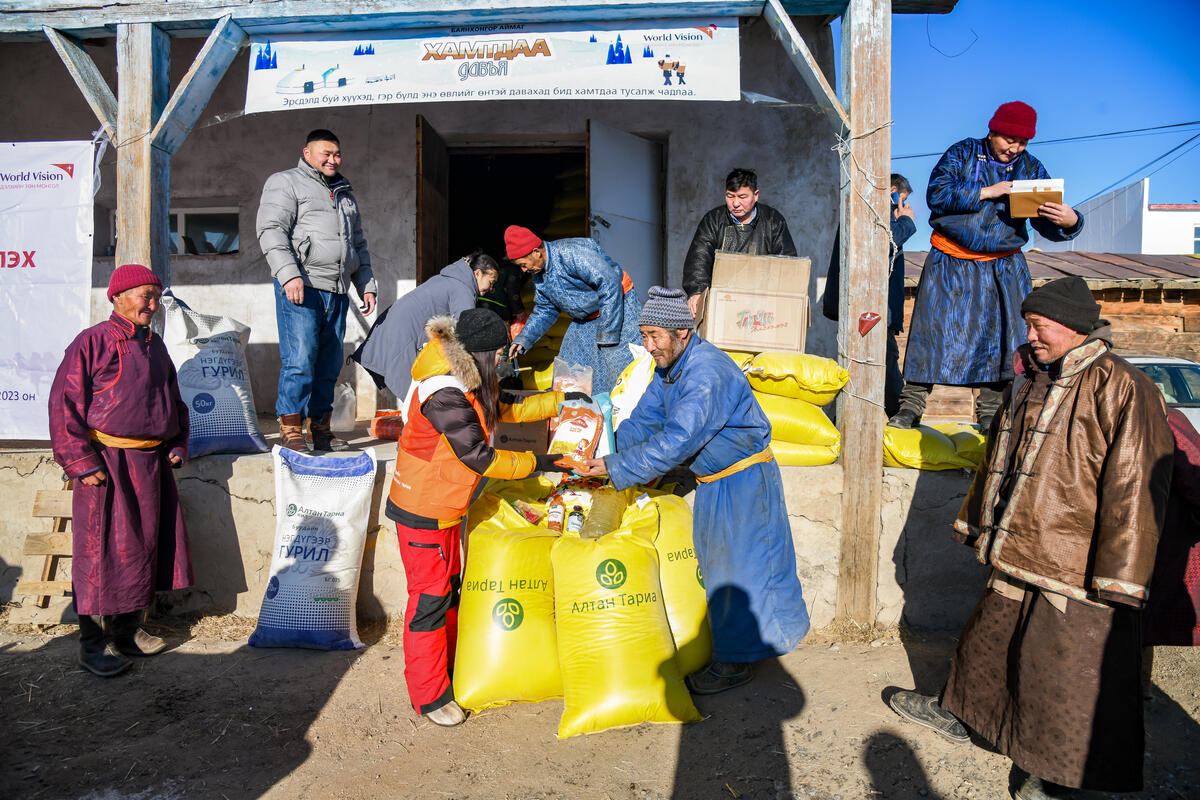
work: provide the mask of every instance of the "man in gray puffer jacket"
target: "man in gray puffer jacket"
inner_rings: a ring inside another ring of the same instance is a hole
[[[276,408],[283,446],[297,451],[308,450],[301,425],[307,415],[314,450],[343,449],[347,443],[333,437],[330,425],[335,383],[343,362],[342,346],[351,280],[362,299],[361,312],[369,315],[374,310],[377,291],[357,204],[349,183],[339,172],[342,159],[339,141],[331,131],[320,129],[309,132],[298,167],[270,175],[263,188],[256,224],[258,241],[274,277],[281,361]]]

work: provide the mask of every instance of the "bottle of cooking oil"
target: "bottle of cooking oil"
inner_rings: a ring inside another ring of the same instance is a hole
[[[593,494],[591,510],[580,532],[581,538],[594,539],[611,532],[620,526],[621,520],[626,507],[624,495],[608,485],[597,490]]]

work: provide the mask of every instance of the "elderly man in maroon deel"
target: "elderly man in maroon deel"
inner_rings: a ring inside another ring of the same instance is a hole
[[[186,455],[189,425],[188,411],[178,389],[176,373],[163,341],[148,327],[159,306],[162,282],[145,266],[129,264],[116,268],[107,291],[114,310],[109,319],[80,333],[67,349],[50,392],[49,419],[54,459],[74,481],[72,577],[74,601],[80,624],[80,665],[105,678],[125,671],[131,663],[125,656],[149,656],[165,650],[166,642],[143,631],[140,625],[156,591],[186,587],[192,582],[189,546],[175,481],[169,469],[180,466]]]

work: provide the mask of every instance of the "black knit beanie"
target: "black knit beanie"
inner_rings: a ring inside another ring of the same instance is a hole
[[[1101,307],[1094,299],[1084,279],[1077,276],[1071,276],[1055,280],[1035,289],[1026,297],[1021,306],[1021,314],[1035,313],[1055,321],[1079,333],[1088,334],[1100,326],[1099,318]]]
[[[454,334],[468,352],[478,352],[495,351],[509,343],[508,326],[498,315],[488,309],[473,308],[463,311],[458,318]]]

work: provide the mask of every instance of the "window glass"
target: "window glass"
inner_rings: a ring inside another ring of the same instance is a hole
[[[1179,367],[1174,370],[1180,390],[1179,404],[1183,404],[1200,406],[1200,367]]]
[[[186,251],[201,254],[213,254],[234,253],[238,252],[238,213],[207,213],[185,213],[184,218],[184,227],[183,238]]]

